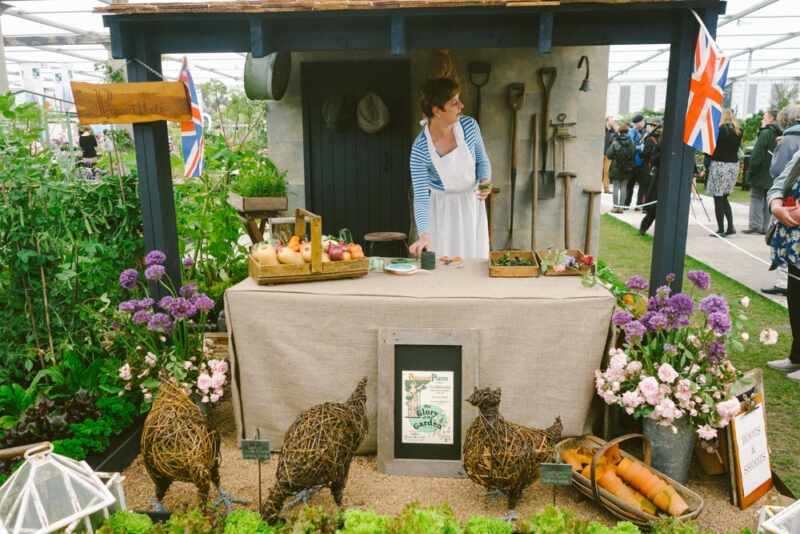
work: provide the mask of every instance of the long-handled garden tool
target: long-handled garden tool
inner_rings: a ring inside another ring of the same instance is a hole
[[[539,126],[536,113],[531,116],[531,172],[530,176],[532,188],[531,223],[531,250],[536,251],[536,220],[538,213],[538,189],[539,185],[538,174],[538,159],[539,155],[538,136],[538,128]]]
[[[512,112],[511,147],[511,181],[510,186],[511,190],[510,199],[510,222],[506,247],[511,249],[512,245],[514,223],[515,197],[517,170],[517,117],[518,111],[523,107],[525,92],[525,87],[523,83],[517,82],[509,84],[507,91],[508,102]]]
[[[468,75],[470,83],[476,88],[476,105],[474,117],[480,124],[481,100],[481,88],[489,82],[491,71],[491,64],[486,62],[481,62],[475,61],[468,64]]]
[[[541,147],[541,169],[539,173],[539,181],[538,194],[540,199],[550,199],[554,198],[556,193],[555,174],[555,170],[547,170],[549,110],[550,94],[556,79],[557,71],[555,67],[546,67],[538,69],[537,73],[539,82],[542,89],[542,106],[540,118],[541,124],[539,131],[539,140]]]

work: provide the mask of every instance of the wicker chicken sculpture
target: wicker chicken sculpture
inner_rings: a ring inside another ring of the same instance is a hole
[[[141,441],[141,448],[145,467],[156,488],[154,507],[157,511],[164,511],[162,501],[172,482],[177,481],[193,483],[197,487],[200,505],[205,506],[212,482],[217,488],[221,499],[229,507],[231,502],[220,486],[220,438],[217,432],[210,428],[206,417],[183,389],[170,382],[162,381],[158,394],[144,423]]]
[[[480,412],[468,429],[465,438],[463,450],[463,459],[465,471],[472,481],[490,490],[498,490],[507,496],[509,509],[513,510],[518,502],[524,489],[535,480],[538,466],[552,456],[555,443],[561,438],[562,426],[560,418],[556,418],[555,423],[545,430],[534,429],[506,421],[499,412],[501,389],[476,388],[467,401],[478,408]]]
[[[328,402],[311,407],[300,414],[287,431],[283,443],[276,473],[276,482],[262,508],[262,517],[271,522],[277,520],[287,496],[319,486],[329,486],[337,505],[341,507],[343,494],[353,456],[367,434],[368,424],[366,413],[366,389],[367,380],[366,376],[359,383],[347,401],[343,403]]]

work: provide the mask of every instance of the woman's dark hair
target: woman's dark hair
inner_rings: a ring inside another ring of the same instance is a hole
[[[422,113],[429,118],[433,118],[433,107],[443,108],[448,101],[460,92],[460,87],[457,82],[449,78],[434,78],[425,82],[421,89],[419,102]]]
[[[617,133],[620,135],[627,135],[629,132],[629,127],[628,125],[623,123],[624,124],[620,124]]]

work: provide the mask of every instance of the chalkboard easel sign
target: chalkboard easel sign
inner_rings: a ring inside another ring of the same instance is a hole
[[[461,454],[466,428],[478,412],[464,401],[477,383],[479,332],[475,330],[443,329],[382,329],[379,333],[378,378],[378,469],[386,474],[424,476],[463,476]]]

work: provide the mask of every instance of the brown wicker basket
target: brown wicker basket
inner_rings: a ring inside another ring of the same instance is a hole
[[[644,450],[644,464],[646,468],[672,486],[688,505],[688,511],[677,519],[684,520],[696,519],[704,508],[704,500],[700,495],[651,467],[651,445],[648,439],[642,434],[628,434],[607,442],[593,435],[569,438],[563,440],[556,445],[555,452],[559,463],[561,450],[568,448],[581,447],[594,450],[592,461],[591,480],[577,472],[573,471],[572,480],[573,485],[578,491],[597,502],[618,518],[646,527],[662,518],[642,511],[632,507],[596,484],[595,475],[595,468],[598,461],[610,447],[635,438],[642,438]],[[636,461],[640,461],[633,456],[624,451],[620,451],[623,457]]]
[[[495,251],[490,251],[489,274],[490,277],[538,277],[540,273],[538,261],[534,252],[530,250],[497,250]],[[530,260],[533,264],[529,266],[511,266],[497,265],[495,262],[506,255],[516,258],[521,258]]]
[[[569,249],[565,251],[568,256],[573,256],[578,263],[578,268],[568,269],[562,272],[556,272],[553,270],[544,271],[541,273],[545,276],[583,276],[584,274],[591,273],[593,268],[582,264],[580,262],[584,255],[583,251],[576,249]],[[541,266],[542,262],[542,256],[547,253],[547,250],[537,250],[536,255],[538,264]]]

